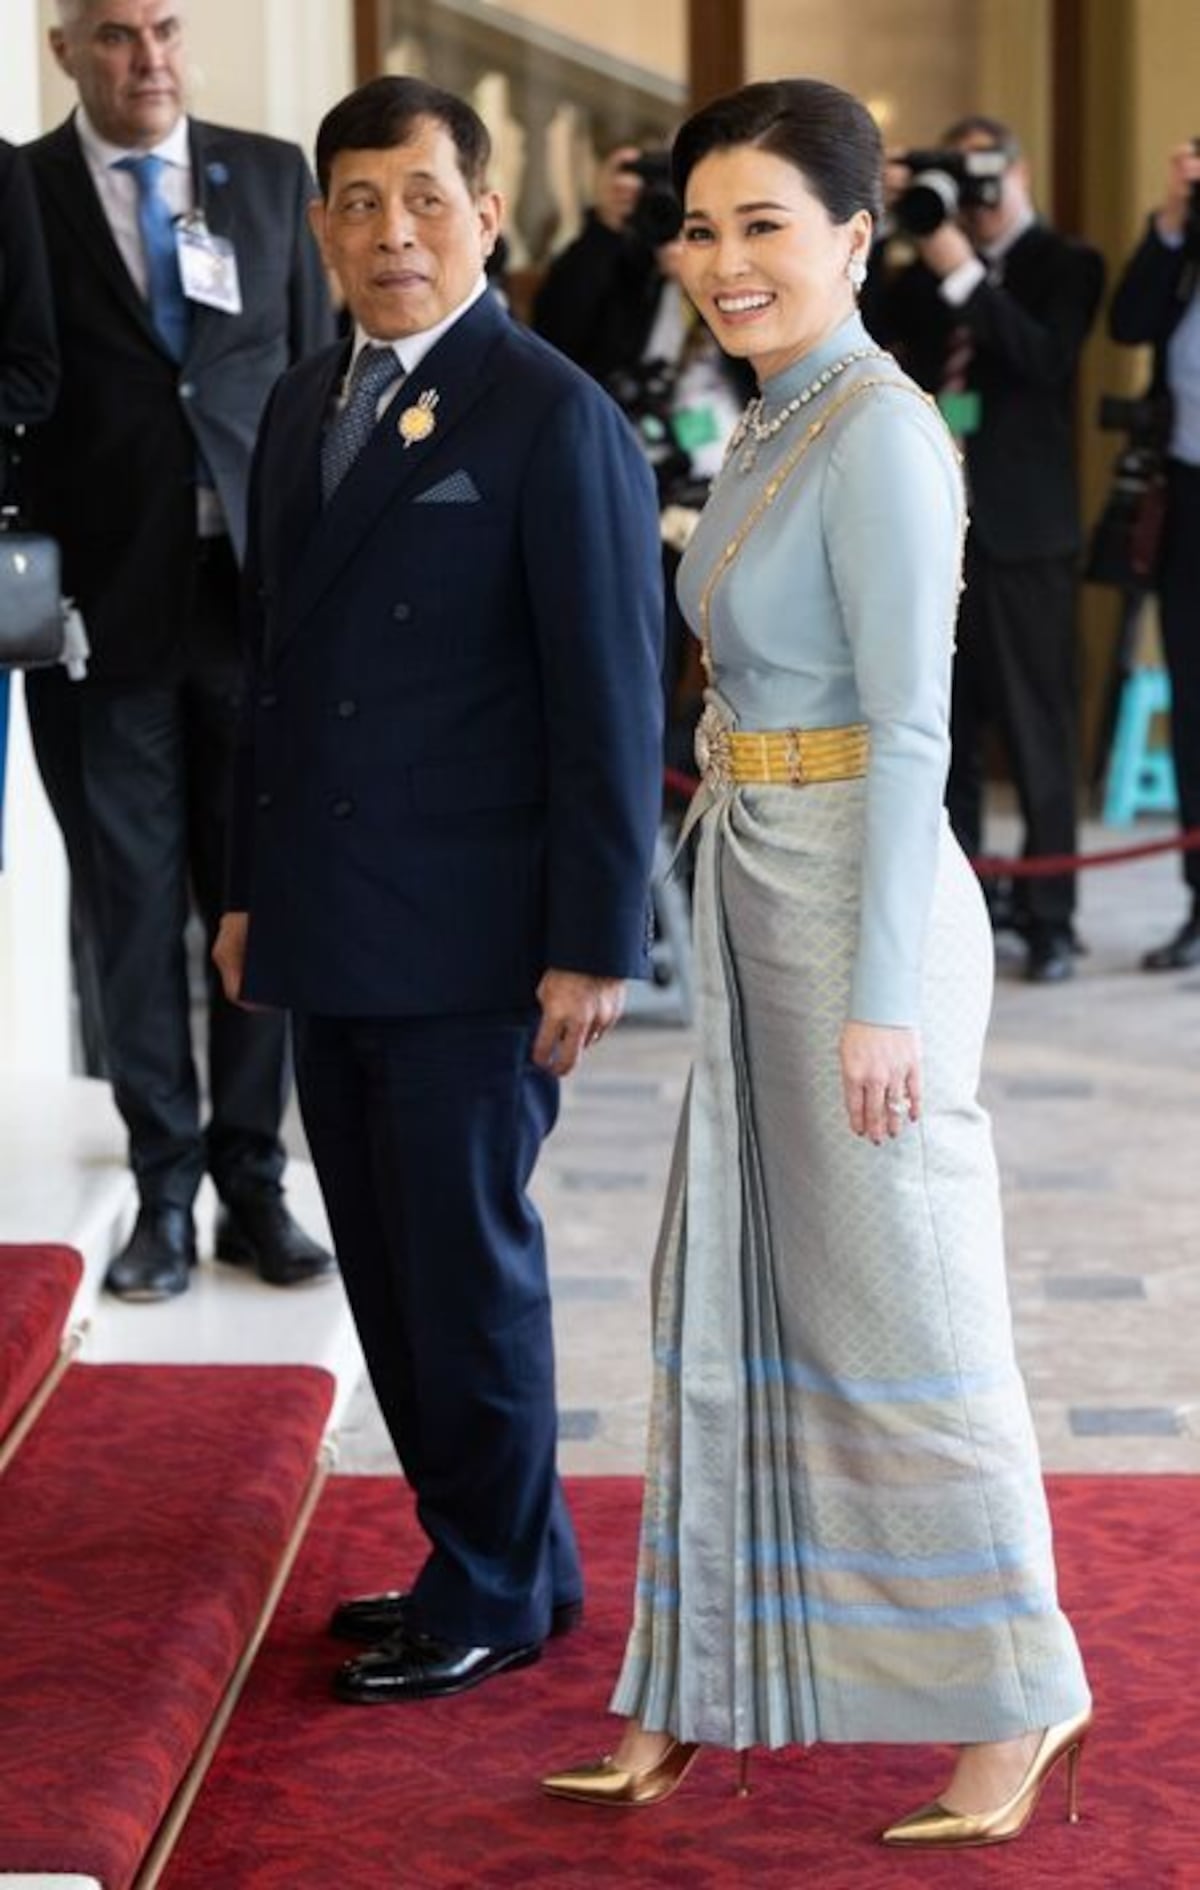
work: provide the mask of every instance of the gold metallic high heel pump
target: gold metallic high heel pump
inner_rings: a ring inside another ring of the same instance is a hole
[[[629,1807],[643,1807],[660,1802],[671,1794],[680,1784],[701,1750],[698,1743],[672,1741],[653,1764],[639,1771],[617,1765],[610,1755],[597,1763],[549,1775],[541,1780],[541,1789],[549,1795],[579,1802]],[[749,1750],[738,1752],[738,1796],[749,1796]]]
[[[981,1846],[1015,1839],[1025,1829],[1050,1774],[1065,1756],[1067,1763],[1068,1818],[1073,1824],[1079,1822],[1078,1775],[1081,1751],[1092,1721],[1091,1709],[1046,1730],[1016,1792],[1003,1804],[985,1812],[957,1812],[936,1802],[904,1817],[881,1833],[883,1844],[932,1847]]]

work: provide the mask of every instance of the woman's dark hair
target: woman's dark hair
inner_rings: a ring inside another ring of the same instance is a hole
[[[327,197],[334,158],[344,150],[384,150],[410,142],[419,119],[432,119],[444,126],[455,144],[460,169],[473,196],[483,187],[491,151],[491,141],[484,123],[469,104],[453,94],[417,78],[401,76],[381,76],[355,89],[328,112],[318,130],[315,153],[317,176],[322,195]]]
[[[846,223],[859,209],[867,209],[876,220],[881,215],[883,152],[879,129],[864,105],[850,94],[824,81],[801,78],[751,84],[708,104],[682,124],[672,146],[672,174],[675,191],[683,201],[689,176],[697,164],[713,151],[751,144],[786,160],[801,172],[835,224]]]

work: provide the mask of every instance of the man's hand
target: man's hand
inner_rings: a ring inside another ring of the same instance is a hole
[[[1178,237],[1182,235],[1187,222],[1192,186],[1200,182],[1200,156],[1195,153],[1190,140],[1173,148],[1169,155],[1166,197],[1156,219],[1160,234],[1170,237]]]
[[[976,252],[962,228],[950,218],[929,235],[916,240],[916,248],[921,258],[933,273],[943,280],[963,264],[976,256]]]
[[[572,1073],[584,1049],[591,1047],[618,1021],[625,1003],[625,982],[621,979],[602,978],[550,968],[542,977],[536,993],[543,1015],[531,1053],[534,1063],[560,1077]]]
[[[632,213],[642,189],[642,182],[636,173],[622,167],[641,156],[638,146],[621,146],[608,155],[598,168],[594,190],[593,209],[599,221],[612,231],[621,231]]]
[[[249,924],[249,914],[241,911],[223,913],[212,952],[212,960],[220,975],[225,996],[229,1002],[245,1009],[257,1008],[242,1004],[241,993],[245,963]]]

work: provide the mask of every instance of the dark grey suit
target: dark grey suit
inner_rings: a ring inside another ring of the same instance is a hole
[[[76,889],[98,948],[105,1031],[116,1098],[130,1132],[131,1158],[144,1202],[188,1207],[207,1164],[225,1195],[275,1183],[283,1166],[277,1128],[284,1094],[285,1035],[280,1019],[240,1013],[209,983],[210,1124],[202,1135],[191,1043],[183,934],[191,892],[211,934],[218,923],[241,667],[236,568],[244,545],[246,488],[257,424],[275,379],[292,361],[332,338],[332,313],[305,214],[313,183],[300,150],[274,139],[191,121],[193,193],[210,229],[235,244],[244,309],[237,316],[195,306],[182,363],[167,352],[116,245],[71,120],[27,150],[43,213],[62,355],[63,387],[57,412],[30,455],[30,502],[36,521],[61,540],[66,586],[81,606],[93,648],[88,682],[71,686],[58,674],[33,677],[29,708],[39,762],[67,843]],[[196,480],[202,462],[218,492],[229,536],[197,537]]]

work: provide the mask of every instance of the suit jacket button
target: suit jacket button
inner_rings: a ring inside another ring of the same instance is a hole
[[[354,810],[355,803],[350,797],[342,797],[333,801],[330,805],[330,812],[335,819],[344,819],[350,817]]]
[[[264,690],[259,697],[259,707],[264,710],[273,710],[278,704],[278,696],[276,692],[271,690]]]
[[[350,719],[358,714],[358,706],[356,701],[352,699],[343,699],[337,703],[337,715],[343,719]]]
[[[261,810],[266,811],[272,807],[274,800],[273,793],[267,790],[263,790],[258,793],[256,800],[257,807]]]
[[[181,398],[185,401],[189,401],[194,398],[197,390],[195,384],[189,380],[180,382],[178,390]]]
[[[410,605],[404,601],[393,604],[392,611],[393,620],[397,622],[405,622],[409,620],[412,614]]]

